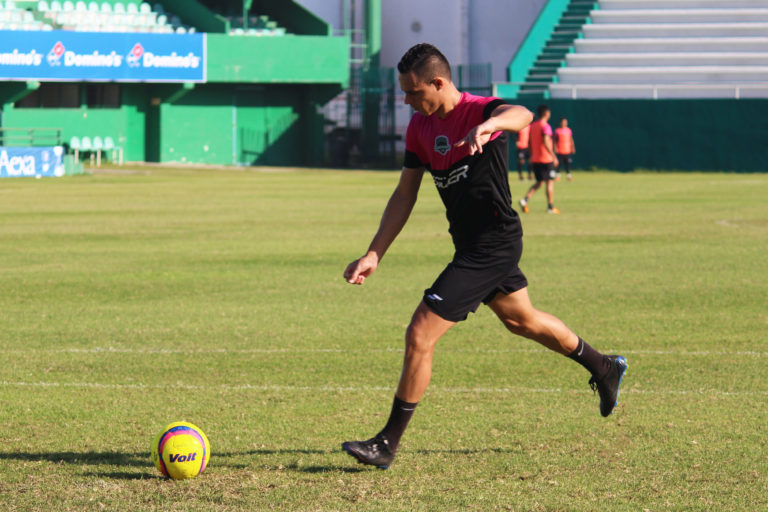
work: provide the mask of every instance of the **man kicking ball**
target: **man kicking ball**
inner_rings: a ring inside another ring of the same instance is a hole
[[[376,269],[385,253],[405,224],[414,206],[425,168],[430,171],[445,207],[455,251],[453,259],[423,296],[406,331],[405,357],[389,420],[380,432],[369,440],[344,442],[341,448],[361,462],[385,469],[392,463],[401,437],[431,378],[433,353],[437,340],[453,326],[478,308],[481,302],[487,304],[511,332],[533,340],[580,363],[591,373],[590,385],[599,393],[601,415],[609,416],[617,403],[621,381],[627,367],[626,358],[616,355],[603,355],[571,331],[562,321],[550,314],[534,309],[529,299],[526,278],[518,266],[522,250],[522,230],[518,214],[512,209],[507,167],[507,131],[519,131],[532,121],[532,113],[520,106],[508,105],[496,98],[476,96],[458,91],[452,81],[449,62],[438,49],[428,44],[418,44],[407,51],[398,64],[400,86],[405,94],[405,102],[416,111],[407,129],[405,159],[399,182],[385,209],[378,229],[365,255],[349,264],[343,276],[351,284],[362,284]]]

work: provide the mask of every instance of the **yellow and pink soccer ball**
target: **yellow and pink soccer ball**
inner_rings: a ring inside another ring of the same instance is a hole
[[[204,471],[210,458],[210,445],[208,439],[203,431],[193,424],[181,421],[169,424],[158,434],[152,444],[151,455],[154,465],[164,476],[176,479],[186,479],[195,477]]]

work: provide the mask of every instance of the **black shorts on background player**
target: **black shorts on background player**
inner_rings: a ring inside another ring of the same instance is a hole
[[[555,169],[553,163],[532,163],[532,169],[536,180],[541,182],[555,179],[556,174]]]

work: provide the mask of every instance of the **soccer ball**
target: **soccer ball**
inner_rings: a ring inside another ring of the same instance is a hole
[[[185,479],[192,478],[205,471],[210,455],[210,445],[208,439],[202,430],[189,422],[174,422],[165,427],[154,439],[151,450],[151,456],[154,464],[163,475],[175,479]]]

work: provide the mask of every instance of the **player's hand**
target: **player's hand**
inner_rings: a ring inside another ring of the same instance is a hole
[[[369,253],[359,259],[352,262],[345,269],[343,276],[348,283],[353,284],[361,285],[369,275],[370,276],[375,271],[378,265],[378,258],[374,253]]]
[[[559,165],[559,161],[557,157],[554,157],[553,165],[557,168]]]
[[[482,153],[483,145],[487,143],[494,132],[492,128],[485,123],[481,123],[475,127],[461,140],[454,144],[455,147],[460,147],[466,144],[469,144],[469,154],[473,155],[476,153]]]

